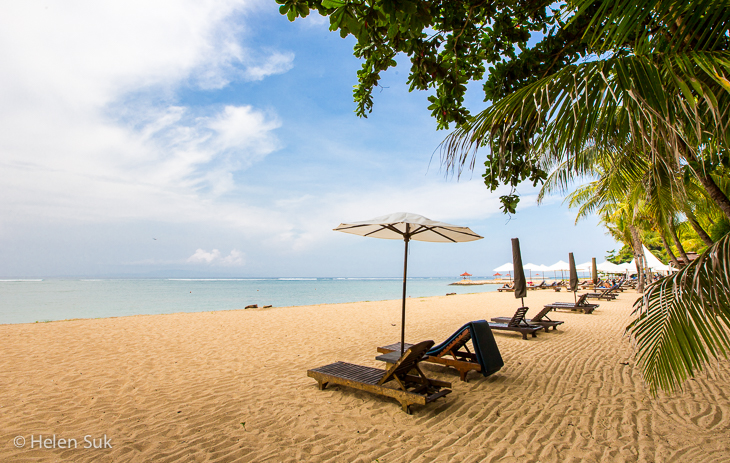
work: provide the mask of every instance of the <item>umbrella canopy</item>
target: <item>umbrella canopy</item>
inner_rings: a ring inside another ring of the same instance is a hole
[[[569,273],[570,271],[569,284],[570,290],[574,292],[574,294],[578,289],[578,282],[579,284],[577,273],[574,256],[573,253],[569,253]],[[575,293],[574,297],[575,299]]]
[[[513,264],[515,270],[514,281],[514,290],[515,298],[519,298],[523,299],[526,295],[527,291],[526,285],[526,281],[523,268],[519,243],[519,238],[514,238],[510,241],[512,242]],[[524,306],[524,301],[522,301],[522,305]]]
[[[358,235],[384,239],[403,239],[405,243],[405,250],[403,279],[401,338],[401,355],[403,355],[404,348],[405,313],[408,246],[409,240],[450,243],[473,241],[484,238],[468,228],[430,220],[420,215],[403,212],[399,212],[360,222],[342,223],[333,230]]]
[[[493,270],[497,272],[510,272],[514,271],[514,268],[513,263],[506,263],[501,266],[494,269]]]
[[[560,271],[561,271],[561,280],[563,277],[562,272],[564,271],[568,271],[570,268],[568,263],[561,260],[548,267],[547,270],[555,272]]]
[[[618,265],[608,261],[606,261],[597,265],[597,269],[603,272],[608,273],[624,273],[625,269]]]
[[[548,267],[547,270],[554,271],[566,271],[570,270],[570,267],[568,263],[561,260]]]
[[[532,273],[530,273],[534,270],[541,270],[542,268],[542,266],[530,263],[523,265],[523,269],[525,269],[529,270],[530,274],[530,279],[532,279]]]
[[[592,269],[592,262],[587,262],[580,264],[576,264],[576,270],[580,272],[590,272]]]
[[[465,272],[459,276],[472,276],[472,274],[467,273],[469,272]]]

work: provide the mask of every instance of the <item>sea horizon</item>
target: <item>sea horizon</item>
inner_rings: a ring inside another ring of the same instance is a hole
[[[338,303],[391,300],[402,298],[402,277],[269,277],[255,278],[207,277],[197,278],[163,277],[111,278],[87,277],[0,278],[0,324],[32,323],[73,319],[104,318],[110,317],[244,309],[249,305],[283,307],[290,307]],[[408,277],[407,294],[409,298],[496,291],[498,285],[451,285],[460,277]],[[475,280],[491,280],[493,277],[471,277]]]

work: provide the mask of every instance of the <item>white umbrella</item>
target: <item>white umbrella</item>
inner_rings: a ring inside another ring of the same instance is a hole
[[[465,242],[477,240],[483,237],[475,233],[467,227],[462,227],[441,222],[433,221],[420,215],[409,213],[400,212],[379,217],[365,221],[341,224],[333,230],[364,236],[386,239],[403,239],[405,243],[405,250],[403,280],[401,339],[401,356],[404,351],[404,337],[408,246],[410,240],[448,243]]]
[[[597,265],[597,269],[603,272],[608,273],[624,273],[625,269],[618,265],[608,261],[606,261]]]
[[[494,269],[494,271],[501,272],[506,272],[510,273],[509,278],[511,282],[511,272],[514,272],[514,268],[513,263],[506,263]]]
[[[514,267],[512,263],[506,263],[501,266],[494,269],[492,270],[497,271],[507,271],[511,272],[514,271]]]
[[[534,270],[538,271],[542,269],[542,266],[535,264],[529,263],[524,265],[523,264],[523,269],[528,269],[530,272],[530,279],[532,279],[532,275],[531,274],[532,270]]]
[[[569,271],[570,269],[569,265],[568,263],[561,260],[548,267],[547,270],[554,271],[554,272],[559,271],[561,271],[561,279],[562,277],[562,272],[565,271]]]
[[[631,260],[633,261],[626,263],[618,264],[619,267],[626,271],[632,272],[636,272],[636,269],[635,260]]]
[[[579,271],[583,271],[590,272],[592,269],[592,262],[590,261],[588,262],[576,265],[576,270]]]

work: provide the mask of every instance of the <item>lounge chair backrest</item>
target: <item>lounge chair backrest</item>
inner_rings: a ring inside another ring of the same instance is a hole
[[[412,369],[425,357],[427,351],[434,345],[434,341],[428,340],[414,345],[405,351],[402,357],[387,370],[377,384],[381,385],[393,379],[397,376],[401,376],[408,373]]]
[[[545,307],[539,312],[536,315],[532,316],[531,321],[534,322],[542,321],[542,320],[548,313],[552,308],[548,306],[546,307]]]
[[[577,306],[581,306],[585,305],[588,293],[584,293],[578,299],[575,305]]]
[[[452,352],[457,352],[469,342],[472,338],[471,331],[469,328],[469,323],[452,337],[451,342],[443,343],[441,348],[436,352],[433,348],[426,353],[430,356],[441,357]]]
[[[520,325],[525,323],[524,321],[525,315],[529,308],[527,307],[521,307],[517,309],[517,310],[510,321],[508,322],[508,326],[512,327],[516,326],[520,326]]]

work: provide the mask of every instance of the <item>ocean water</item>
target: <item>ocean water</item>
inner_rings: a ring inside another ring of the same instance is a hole
[[[317,304],[400,299],[402,295],[402,278],[279,278],[275,279],[72,279],[0,280],[0,324],[30,323],[79,318],[101,318],[145,314],[158,314],[242,309],[248,305],[296,306]],[[455,278],[409,278],[407,288],[408,297],[435,296],[453,292],[459,294],[495,291],[499,285],[449,286]]]

